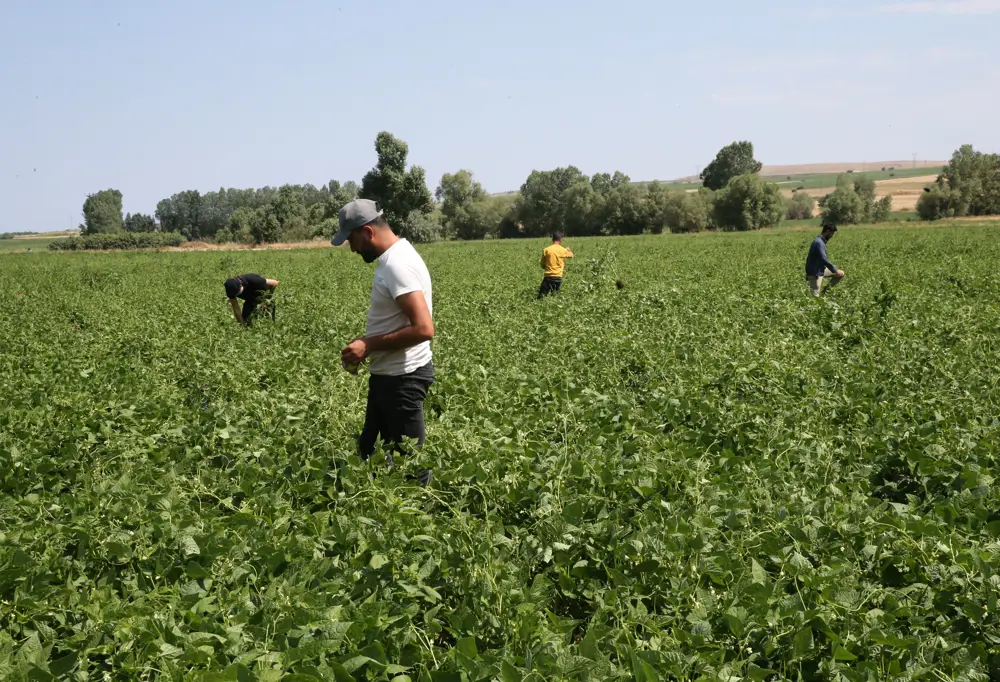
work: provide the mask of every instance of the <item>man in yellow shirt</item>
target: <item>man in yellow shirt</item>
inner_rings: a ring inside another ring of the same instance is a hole
[[[566,259],[574,257],[571,250],[562,246],[563,233],[557,231],[553,236],[553,243],[543,250],[541,265],[544,272],[544,277],[540,287],[538,295],[539,299],[551,293],[558,292],[561,286],[563,273]]]

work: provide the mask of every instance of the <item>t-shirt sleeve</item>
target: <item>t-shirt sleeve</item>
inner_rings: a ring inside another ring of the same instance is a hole
[[[384,278],[384,283],[390,295],[394,300],[403,295],[416,291],[423,291],[421,279],[416,269],[409,265],[402,265],[395,267],[389,267]]]

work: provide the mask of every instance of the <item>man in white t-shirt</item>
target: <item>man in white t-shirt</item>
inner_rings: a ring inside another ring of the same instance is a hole
[[[434,335],[431,278],[422,258],[408,241],[395,235],[376,203],[366,199],[357,199],[344,206],[339,213],[339,229],[331,241],[335,247],[348,242],[352,251],[362,256],[366,263],[376,262],[365,336],[354,340],[343,349],[341,357],[344,368],[356,374],[358,364],[368,358],[370,374],[365,424],[359,440],[360,455],[366,459],[374,452],[378,438],[397,449],[403,437],[415,438],[422,445],[425,437],[423,403],[434,376],[430,342]],[[421,480],[426,484],[429,480],[429,472],[423,472]]]

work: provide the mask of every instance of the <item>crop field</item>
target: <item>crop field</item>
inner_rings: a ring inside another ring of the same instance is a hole
[[[0,680],[466,681],[489,680],[987,680],[1000,678],[1000,492],[994,480],[1000,457],[1000,245],[995,224],[843,228],[829,250],[848,277],[824,299],[809,299],[801,270],[813,230],[568,240],[575,253],[560,296],[534,301],[542,241],[451,243],[420,247],[434,279],[436,381],[427,400],[428,444],[390,469],[381,453],[365,464],[352,453],[365,407],[366,380],[341,371],[338,352],[363,329],[372,269],[346,250],[107,254],[7,254],[0,260]],[[236,327],[221,282],[244,271],[279,279],[277,320]],[[427,489],[408,483],[406,473],[429,466],[435,475]]]
[[[800,174],[774,175],[762,175],[763,179],[777,184],[784,189],[796,189],[800,187],[807,189],[828,189],[832,191],[836,184],[839,173],[802,173]],[[934,176],[940,171],[940,167],[896,168],[892,171],[882,171],[880,166],[873,170],[862,170],[863,166],[859,164],[853,175],[859,176],[864,175],[877,182],[884,181]],[[701,182],[669,182],[663,183],[667,188],[677,190],[691,190],[701,188]],[[637,183],[644,185],[649,183]]]
[[[770,176],[765,179],[775,182],[784,188],[792,188],[803,187],[807,189],[835,188],[838,174],[834,173],[816,173],[785,176]],[[940,168],[925,168],[898,168],[892,171],[883,171],[879,169],[863,171],[859,168],[852,174],[856,176],[865,176],[877,182],[922,177],[936,176]]]
[[[66,237],[30,237],[10,239],[0,239],[0,253],[15,252],[27,252],[30,248],[32,252],[37,251],[45,251],[51,242]]]

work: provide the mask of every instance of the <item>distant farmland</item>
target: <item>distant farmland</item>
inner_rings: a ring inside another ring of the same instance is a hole
[[[784,189],[818,189],[835,187],[837,177],[844,171],[832,172],[828,171],[822,172],[792,173],[776,174],[770,171],[769,167],[765,166],[760,176],[779,185]],[[868,164],[875,170],[861,171],[861,163],[852,174],[865,175],[876,181],[927,176],[936,174],[946,162],[937,162],[932,166],[922,166],[903,168],[897,167],[893,170],[881,171],[882,165]],[[676,181],[660,183],[671,189],[690,190],[701,187],[701,182],[687,177]],[[636,184],[644,185],[650,182],[641,182]]]
[[[78,234],[76,231],[71,232],[65,232],[47,233],[35,235],[25,235],[16,237],[12,239],[0,239],[0,253],[19,252],[27,252],[29,249],[33,251],[43,251],[47,250],[49,244],[54,241]]]

